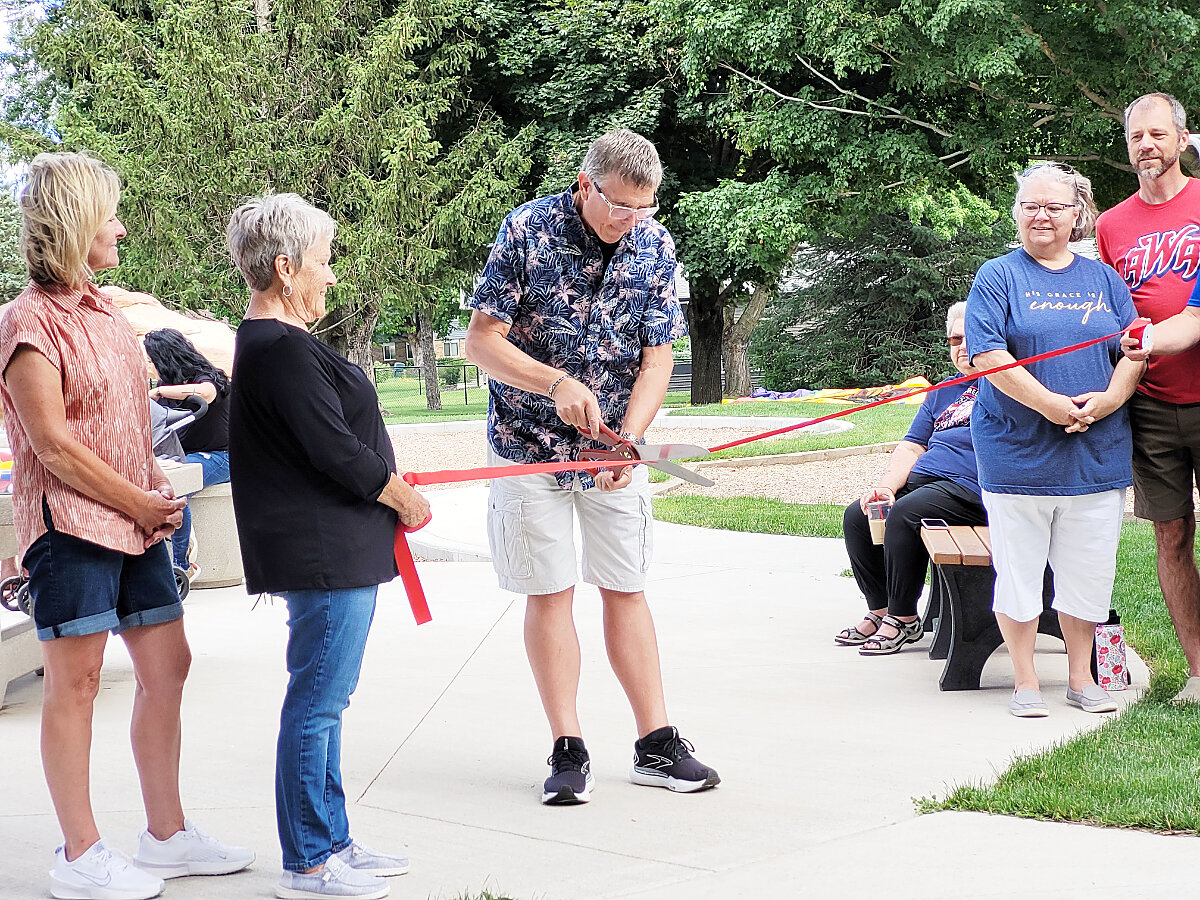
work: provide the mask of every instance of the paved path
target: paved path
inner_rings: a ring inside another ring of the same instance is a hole
[[[592,804],[548,809],[537,803],[550,741],[521,645],[523,601],[497,589],[487,561],[427,562],[420,565],[435,620],[416,628],[398,583],[384,588],[361,682],[345,723],[344,766],[355,836],[378,847],[406,846],[414,869],[393,882],[393,897],[454,898],[486,889],[522,900],[610,898],[939,898],[998,897],[1179,898],[1200,896],[1189,863],[1198,851],[1195,839],[958,813],[915,816],[912,800],[967,780],[989,780],[1014,757],[1097,725],[1100,718],[1064,706],[1065,656],[1049,642],[1038,657],[1053,715],[1043,720],[1018,720],[1006,714],[1008,661],[1001,652],[989,663],[982,692],[941,694],[924,643],[893,658],[865,659],[829,639],[858,613],[860,602],[839,541],[713,531],[661,524],[649,591],[659,630],[669,710],[702,759],[718,768],[724,783],[703,795],[676,795],[627,783],[633,725],[623,696],[604,659],[597,594],[582,588],[576,609],[585,663],[580,703],[597,783]],[[279,866],[272,796],[273,749],[283,685],[284,609],[230,588],[195,592],[187,601],[187,623],[195,659],[185,698],[183,789],[188,811],[208,830],[259,850],[256,866],[237,877],[169,881],[170,899],[271,897]],[[37,756],[40,682],[32,676],[14,685],[0,717],[0,898],[45,898],[52,849],[60,839]],[[92,792],[101,829],[118,848],[131,852],[142,818],[127,734],[133,675],[120,641],[113,641],[96,710]],[[483,488],[434,492],[434,521],[422,535],[428,553],[451,539],[462,554],[483,552]],[[851,874],[866,864],[889,872],[878,885]],[[1145,687],[1145,669],[1135,663],[1136,687]]]

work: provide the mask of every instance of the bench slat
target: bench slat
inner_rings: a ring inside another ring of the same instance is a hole
[[[990,550],[980,539],[971,526],[950,526],[949,531],[950,535],[961,551],[962,564],[969,566],[991,566],[991,560]]]
[[[947,530],[939,529],[929,529],[921,527],[921,536],[932,562],[939,565],[962,565],[962,554],[958,544]]]
[[[974,531],[982,543],[991,551],[990,533],[988,526],[975,526]]]

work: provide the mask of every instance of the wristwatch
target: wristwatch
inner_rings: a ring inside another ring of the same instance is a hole
[[[646,441],[644,437],[638,437],[630,432],[622,432],[620,435],[621,439],[635,445],[645,445]]]

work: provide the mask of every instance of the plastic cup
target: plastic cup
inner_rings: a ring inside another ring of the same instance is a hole
[[[881,546],[884,542],[886,519],[892,505],[889,501],[881,500],[869,502],[866,507],[869,526],[873,544]]]

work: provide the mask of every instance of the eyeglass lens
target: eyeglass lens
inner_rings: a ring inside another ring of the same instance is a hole
[[[1018,205],[1025,216],[1032,217],[1037,216],[1040,210],[1044,209],[1050,218],[1058,218],[1067,210],[1075,207],[1071,204],[1052,203],[1046,204],[1042,204],[1031,202],[1023,202]]]

